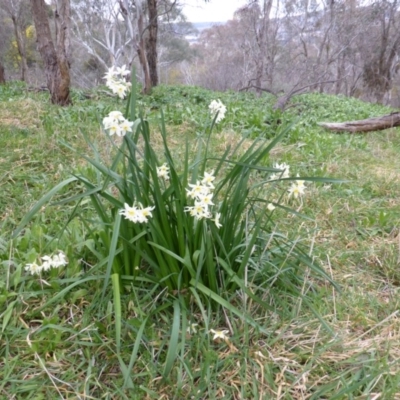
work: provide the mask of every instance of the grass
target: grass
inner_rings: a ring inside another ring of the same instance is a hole
[[[310,183],[303,202],[293,202],[292,206],[309,219],[276,210],[277,231],[309,246],[310,252],[340,286],[340,290],[311,276],[304,280],[301,297],[295,298],[283,288],[271,288],[263,297],[270,307],[266,312],[237,291],[229,300],[239,309],[250,313],[265,332],[258,331],[236,315],[219,307],[215,312],[206,304],[200,309],[194,303],[186,310],[187,320],[198,324],[196,332],[189,331],[176,341],[178,360],[172,363],[168,350],[174,330],[171,321],[183,332],[187,331],[186,319],[175,317],[173,309],[164,308],[174,301],[166,291],[152,291],[144,286],[140,291],[126,290],[121,312],[123,316],[121,353],[116,352],[113,297],[110,289],[102,299],[105,272],[98,268],[88,275],[92,261],[89,250],[94,244],[87,239],[87,227],[77,220],[62,236],[58,235],[75,206],[69,204],[43,208],[15,240],[10,240],[12,232],[35,202],[59,182],[81,170],[96,177],[96,172],[60,142],[66,142],[88,154],[93,155],[82,135],[81,130],[96,141],[98,150],[106,157],[113,152],[99,128],[99,119],[113,109],[124,110],[124,104],[107,96],[100,90],[91,93],[94,98],[87,100],[82,92],[74,92],[74,106],[62,109],[49,105],[46,94],[29,93],[22,84],[12,83],[0,88],[0,187],[0,325],[0,399],[156,399],[379,399],[400,399],[399,300],[400,268],[400,158],[400,137],[397,129],[359,135],[333,134],[319,129],[317,122],[359,119],[387,113],[388,109],[353,99],[315,94],[299,96],[285,115],[276,115],[271,110],[271,98],[232,93],[214,93],[198,88],[158,87],[151,97],[140,99],[153,130],[157,130],[158,108],[164,108],[169,142],[175,159],[179,160],[187,134],[193,150],[211,99],[219,98],[228,106],[227,117],[211,138],[216,155],[246,135],[243,151],[259,133],[271,138],[280,122],[295,122],[292,131],[264,162],[269,166],[274,162],[287,162],[294,173],[304,176],[327,176],[347,180],[341,184]],[[79,254],[84,261],[76,260],[45,282],[33,279],[22,271],[26,263],[38,254],[46,254],[56,249],[66,249],[67,255]],[[230,341],[213,342],[209,329],[228,329]],[[79,193],[83,187],[63,188],[53,201]],[[162,151],[162,138],[153,134],[154,146]],[[92,211],[88,203],[80,205],[90,218]]]

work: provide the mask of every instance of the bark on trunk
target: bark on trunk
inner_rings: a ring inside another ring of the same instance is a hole
[[[61,18],[57,23],[59,30],[57,40],[57,51],[52,40],[48,17],[44,0],[31,0],[32,11],[37,37],[38,49],[43,60],[48,89],[51,95],[51,99],[52,103],[64,106],[71,104],[69,88],[70,83],[69,64],[68,64],[66,47],[68,34],[69,26],[68,22],[69,18],[69,0],[62,0],[60,9],[56,11],[56,19]]]
[[[0,84],[5,84],[6,80],[5,77],[5,73],[3,65],[0,62]]]
[[[23,81],[27,81],[27,73],[28,69],[26,57],[25,46],[25,42],[20,28],[18,25],[18,23],[16,15],[12,15],[11,17],[13,24],[14,28],[14,32],[16,40],[18,53],[21,58],[21,80]]]
[[[70,41],[70,0],[60,0],[55,13],[56,27],[56,44],[57,42],[56,50],[60,76],[59,91],[63,96],[67,95],[70,103],[69,91],[70,83],[70,63],[69,59]]]
[[[146,55],[145,42],[143,38],[143,34],[140,34],[137,50],[139,61],[141,65],[144,75],[144,81],[143,94],[149,94],[151,90],[152,86],[151,81],[149,70],[148,61]],[[138,26],[139,32],[143,33],[144,29],[143,14],[138,15]]]
[[[319,123],[319,125],[329,130],[337,132],[352,132],[350,133],[364,132],[377,131],[395,127],[400,126],[400,112],[395,112],[390,114],[378,117],[355,121],[349,121],[341,123]]]
[[[151,86],[153,87],[158,85],[157,54],[157,46],[158,24],[158,17],[157,0],[147,0],[149,21],[148,31],[149,31],[146,42],[146,52],[149,71],[150,78],[151,82]]]

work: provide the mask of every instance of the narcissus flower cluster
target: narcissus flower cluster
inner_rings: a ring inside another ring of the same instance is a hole
[[[105,130],[107,130],[110,136],[115,135],[120,136],[125,136],[127,133],[132,131],[133,122],[127,120],[120,111],[111,111],[108,116],[103,119],[103,125]]]
[[[297,199],[305,194],[306,187],[303,180],[298,179],[293,182],[288,190],[289,197],[293,197]],[[270,175],[269,179],[270,181],[277,180],[290,177],[289,170],[290,172],[290,166],[285,163],[280,164],[276,162],[272,167],[276,169],[281,171]],[[271,212],[275,207],[271,202],[268,206],[268,208]],[[296,175],[297,179],[300,176]]]
[[[126,202],[124,205],[124,209],[120,210],[119,214],[123,215],[124,217],[134,223],[146,223],[148,222],[148,218],[152,217],[152,212],[155,208],[155,206],[151,206],[144,208],[139,202],[138,206],[132,205],[134,206],[129,206]]]
[[[169,180],[169,168],[165,162],[162,166],[158,167],[157,168],[157,174],[158,178],[164,179],[165,181]]]
[[[214,117],[218,112],[218,115],[215,122],[218,123],[225,118],[226,108],[226,106],[218,99],[219,100],[214,100],[210,103],[209,108],[211,116]]]
[[[213,200],[213,194],[212,192],[214,188],[213,181],[215,180],[215,176],[213,175],[213,171],[209,172],[211,173],[205,172],[202,180],[198,181],[194,184],[188,184],[189,188],[186,189],[188,197],[194,200],[194,205],[185,207],[184,211],[187,212],[198,220],[205,218],[210,220],[213,216],[210,208],[214,205]],[[216,213],[213,220],[218,229],[222,226],[219,220],[220,220],[221,213]]]
[[[67,265],[68,262],[64,253],[60,252],[52,256],[46,255],[42,257],[41,256],[42,264],[38,264],[35,262],[26,264],[25,270],[32,275],[39,275],[43,271],[47,271],[53,268],[59,268]]]
[[[119,98],[124,99],[129,92],[130,91],[131,83],[126,81],[126,77],[130,72],[124,64],[122,67],[117,67],[113,66],[109,69],[104,77],[106,81],[106,85],[114,94],[118,95]]]
[[[273,168],[279,170],[280,170],[280,172],[272,174],[271,173],[270,180],[282,179],[285,178],[289,178],[289,174],[290,166],[285,163],[280,164],[278,163],[274,163]]]

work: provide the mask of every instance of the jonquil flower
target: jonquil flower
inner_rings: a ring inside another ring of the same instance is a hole
[[[31,273],[31,275],[39,274],[43,271],[47,271],[53,268],[59,268],[67,265],[68,261],[64,253],[60,252],[57,254],[52,256],[46,255],[41,258],[43,262],[42,265],[38,265],[36,262],[27,264],[25,270]]]
[[[267,206],[267,208],[269,211],[273,211],[276,207],[271,203],[270,202]]]
[[[133,122],[129,121],[125,119],[120,111],[111,111],[107,117],[103,118],[103,125],[105,130],[107,130],[110,136],[114,135],[121,136],[125,136],[127,132],[132,132]]]
[[[289,197],[293,195],[296,199],[297,198],[305,193],[306,186],[305,188],[304,181],[300,180],[298,180],[292,184],[288,191],[289,191]]]
[[[130,71],[126,68],[126,65],[121,66],[123,67],[117,67],[116,70],[116,74],[118,75],[125,76],[129,75]]]
[[[120,130],[123,136],[128,132],[132,132],[132,130],[133,122],[129,121],[125,119],[123,120],[119,126],[120,128]]]
[[[212,190],[214,189],[213,182],[215,178],[213,171],[209,172],[211,173],[205,172],[203,178],[199,181],[194,184],[188,184],[189,188],[186,189],[188,197],[194,200],[194,206],[189,206],[184,208],[184,212],[189,212],[191,216],[192,216],[199,220],[203,218],[211,218],[212,216],[210,209],[214,204],[212,200],[213,198]],[[220,214],[217,215],[214,221],[218,227],[222,226],[219,222],[219,218]]]
[[[52,258],[50,256],[46,255],[42,257],[41,258],[43,262],[42,264],[42,268],[44,271],[48,271],[52,266]]]
[[[198,199],[198,197],[202,195],[206,195],[210,193],[210,187],[205,185],[203,185],[198,181],[197,180],[196,184],[189,184],[189,187],[192,189],[186,189],[187,192],[189,197],[190,197],[193,199]]]
[[[213,174],[214,171],[209,172],[211,173],[204,172],[204,176],[201,182],[203,186],[204,185],[205,185],[211,188],[215,188],[214,187],[212,183],[215,179],[215,176]]]
[[[104,77],[106,81],[106,85],[113,93],[118,95],[121,99],[125,98],[126,94],[130,89],[130,82],[126,82],[125,76],[129,74],[129,70],[127,70],[125,64],[124,66],[116,68],[113,66],[108,70]]]
[[[69,263],[68,262],[64,253],[60,252],[59,253],[59,254],[52,257],[51,265],[53,268],[57,268],[65,266]]]
[[[215,224],[218,229],[222,227],[222,224],[220,222],[221,213],[216,213],[215,216],[214,220],[213,220]]]
[[[165,180],[169,180],[169,168],[165,162],[162,166],[158,167],[157,168],[157,174],[158,178],[164,179]]]
[[[190,334],[196,334],[197,332],[197,328],[198,324],[196,323],[192,323],[187,327],[186,331]]]
[[[43,268],[35,262],[27,264],[26,263],[25,271],[29,272],[32,275],[39,275],[41,272]]]
[[[289,174],[290,166],[285,163],[279,164],[280,163],[275,163],[273,166],[274,169],[281,170],[281,172],[272,174],[270,177],[270,180],[274,180],[284,178],[288,178],[289,176]]]
[[[138,209],[139,215],[139,223],[147,223],[149,217],[152,217],[152,211],[156,208],[154,207],[156,206],[143,208],[143,207],[140,203],[140,209]]]
[[[140,209],[135,206],[129,206],[126,202],[124,205],[124,209],[120,210],[119,214],[124,216],[127,219],[134,223],[147,223],[149,217],[152,217],[152,209],[153,211],[155,207],[156,206],[143,208],[144,207],[140,204],[139,203]]]
[[[214,335],[213,338],[214,341],[219,341],[220,339],[225,341],[229,340],[229,336],[227,334],[230,332],[227,330],[215,330],[211,329],[210,332],[211,333]]]
[[[226,108],[226,106],[218,99],[219,100],[214,100],[210,103],[209,108],[210,112],[213,117],[218,113],[218,115],[215,122],[218,123],[225,118]]]

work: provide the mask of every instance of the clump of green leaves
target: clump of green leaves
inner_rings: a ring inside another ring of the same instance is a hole
[[[135,284],[156,284],[166,288],[171,293],[187,293],[191,291],[200,291],[201,295],[223,305],[223,294],[240,289],[255,300],[262,303],[247,283],[249,277],[253,284],[258,285],[258,279],[254,275],[273,277],[273,283],[279,282],[281,274],[293,275],[296,283],[300,264],[311,266],[315,272],[324,275],[323,271],[313,264],[299,244],[288,243],[285,236],[276,234],[268,207],[270,201],[264,196],[271,181],[256,178],[275,170],[262,165],[271,150],[287,132],[284,128],[271,142],[262,139],[256,140],[241,156],[237,155],[244,141],[239,142],[234,149],[227,148],[222,156],[216,157],[210,155],[209,140],[217,115],[198,138],[195,160],[190,160],[189,144],[187,140],[183,160],[175,160],[169,150],[164,119],[161,113],[160,126],[163,145],[163,157],[153,149],[149,124],[143,117],[136,118],[136,90],[133,89],[124,117],[131,121],[132,133],[124,136],[120,146],[115,146],[115,156],[110,166],[105,162],[93,144],[89,143],[95,154],[94,160],[84,155],[97,172],[95,180],[92,175],[78,175],[63,182],[51,191],[51,195],[69,183],[79,181],[87,190],[64,201],[62,203],[90,198],[97,218],[96,224],[86,220],[92,240],[98,243],[95,252],[100,265],[107,265],[106,269],[104,291],[112,275],[119,276],[118,282],[126,280]],[[212,170],[216,179],[212,197],[215,219],[211,222],[211,214],[206,210],[203,216],[188,211],[192,209],[188,193],[188,187],[197,185]],[[126,215],[134,209],[146,210],[152,218],[137,222]],[[169,171],[169,180],[160,179],[158,171],[162,165]],[[50,195],[46,195],[32,211],[32,215]],[[292,259],[294,264],[287,268],[281,268],[281,263],[290,264]]]
[[[259,329],[264,330],[252,318],[237,307],[236,293],[267,309],[266,289],[277,286],[281,290],[300,296],[304,272],[307,268],[324,279],[329,279],[322,269],[314,263],[300,241],[291,241],[284,235],[277,232],[272,216],[271,201],[268,197],[270,185],[275,185],[279,179],[262,178],[265,174],[283,172],[263,165],[271,150],[288,132],[283,127],[271,142],[261,139],[254,140],[247,150],[241,151],[245,138],[232,149],[228,147],[221,156],[214,155],[210,144],[210,137],[218,115],[207,124],[203,134],[198,135],[195,154],[192,160],[188,139],[181,159],[175,159],[170,152],[163,113],[159,121],[162,141],[162,150],[155,151],[149,124],[143,117],[136,118],[135,84],[123,118],[129,121],[132,131],[116,141],[110,140],[113,156],[110,162],[105,159],[88,138],[88,144],[93,150],[94,158],[81,154],[92,166],[92,173],[76,175],[60,183],[38,202],[24,220],[24,225],[50,197],[67,185],[78,184],[84,188],[82,192],[62,201],[58,205],[75,201],[77,205],[71,218],[78,215],[86,226],[88,233],[87,241],[96,245],[90,248],[97,262],[93,270],[104,269],[103,296],[112,281],[118,350],[121,343],[122,321],[121,297],[125,287],[134,290],[159,291],[164,289],[172,300],[174,312],[170,349],[175,347],[180,330],[180,316],[195,303],[203,312],[205,305],[212,304],[214,309],[221,307]],[[203,212],[194,210],[200,198],[190,195],[194,188],[202,185],[212,189],[213,197],[208,199],[210,208],[203,206]],[[94,210],[89,217],[79,212],[79,203],[89,198]],[[172,350],[167,355],[165,374],[170,370],[175,354]]]

